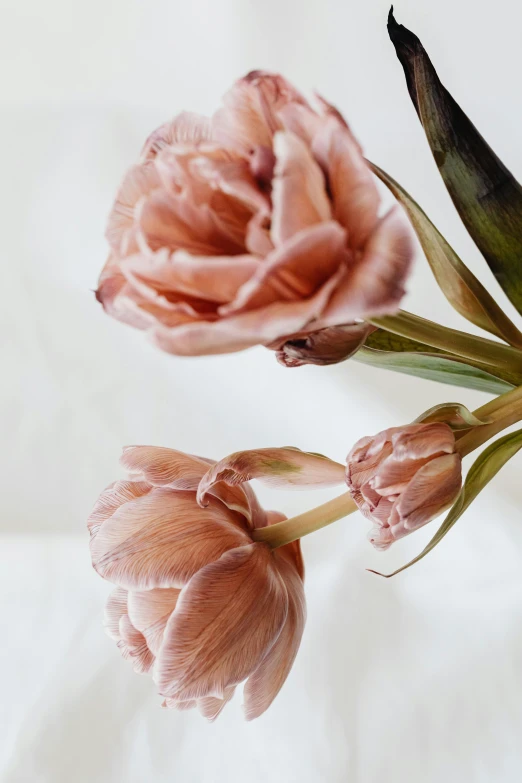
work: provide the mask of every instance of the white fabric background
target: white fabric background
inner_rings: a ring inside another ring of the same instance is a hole
[[[487,396],[371,369],[353,362],[331,368],[284,369],[263,348],[228,357],[184,360],[159,353],[138,333],[105,317],[91,292],[105,257],[104,224],[117,183],[150,130],[183,108],[210,112],[233,79],[255,67],[281,70],[304,90],[318,89],[344,111],[370,156],[408,188],[490,289],[506,302],[458,220],[436,171],[386,31],[386,0],[117,0],[2,0],[0,31],[2,281],[2,452],[0,708],[0,767],[4,783],[236,783],[440,782],[513,783],[522,775],[522,578],[520,459],[509,464],[436,551],[419,566],[388,582],[365,572],[366,567],[390,570],[418,552],[435,530],[435,524],[379,555],[366,542],[367,523],[356,515],[304,540],[309,618],[298,659],[280,696],[261,720],[243,723],[239,695],[213,726],[195,714],[163,711],[149,679],[136,676],[101,628],[102,605],[109,588],[91,569],[84,522],[99,491],[121,473],[117,461],[122,444],[152,442],[218,458],[240,448],[291,444],[342,459],[358,437],[410,420],[434,403],[457,399],[474,408]],[[513,172],[522,177],[520,73],[522,11],[515,1],[399,0],[396,17],[420,35],[445,82]],[[463,326],[436,288],[423,257],[419,257],[407,306],[430,317]],[[323,501],[330,493],[259,492],[268,505],[292,514]]]

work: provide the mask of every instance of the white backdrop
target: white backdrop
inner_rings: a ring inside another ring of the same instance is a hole
[[[183,360],[156,352],[140,333],[104,317],[91,292],[105,257],[104,224],[117,183],[151,129],[182,109],[210,112],[233,79],[255,67],[280,70],[305,90],[317,89],[344,111],[370,157],[408,187],[481,279],[506,303],[451,207],[407,94],[402,71],[386,35],[386,0],[111,0],[1,0],[0,35],[2,199],[2,452],[0,709],[2,782],[9,783],[237,783],[338,783],[417,782],[515,783],[522,776],[522,577],[520,460],[508,465],[437,550],[420,565],[388,582],[365,572],[366,567],[390,570],[418,552],[434,532],[434,525],[379,555],[365,539],[368,524],[357,515],[304,540],[309,617],[300,653],[286,685],[271,709],[254,724],[243,723],[239,696],[212,726],[196,714],[162,711],[150,680],[135,675],[101,628],[102,605],[109,588],[91,569],[84,522],[99,491],[120,473],[117,461],[122,444],[151,442],[218,458],[240,448],[292,444],[342,460],[356,438],[408,420],[435,403],[454,399],[476,408],[487,396],[348,363],[331,368],[284,369],[263,348],[228,357]],[[520,71],[522,10],[515,1],[399,0],[395,16],[419,34],[449,88],[513,172],[522,178]],[[451,325],[462,325],[434,285],[424,259],[419,255],[407,307]],[[328,494],[260,492],[262,499],[290,515],[325,500]]]

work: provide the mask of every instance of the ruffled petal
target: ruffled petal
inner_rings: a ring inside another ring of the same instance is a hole
[[[154,589],[143,591],[132,591],[128,594],[127,605],[127,613],[132,624],[144,637],[149,648],[154,655],[158,655],[163,639],[164,631],[167,621],[174,610],[180,593],[180,589]]]
[[[274,341],[301,330],[320,318],[342,274],[342,268],[329,278],[311,298],[294,301],[275,302],[262,308],[229,316],[213,322],[205,321],[187,323],[171,328],[156,325],[148,332],[152,342],[165,351],[177,355],[191,356],[219,354],[240,351],[255,345],[268,345]]]
[[[220,314],[226,315],[264,307],[279,301],[302,301],[311,296],[339,270],[345,259],[345,232],[334,220],[305,228],[271,253],[259,267],[257,273],[240,289],[234,301],[228,306],[220,308]]]
[[[226,553],[217,561],[200,570],[183,589],[175,611],[167,623],[164,640],[153,676],[161,694],[169,698],[183,699],[204,698],[211,696],[222,698],[228,688],[241,682],[254,671],[277,639],[286,620],[288,608],[287,590],[275,565],[270,549],[265,544],[249,544]]]
[[[335,117],[331,116],[323,121],[313,141],[312,151],[327,175],[334,206],[334,217],[347,229],[349,245],[354,249],[363,247],[376,225],[380,198],[374,178],[362,155],[359,147],[348,128]]]
[[[101,524],[107,519],[119,508],[126,503],[148,494],[151,489],[150,484],[140,481],[117,481],[108,486],[102,493],[96,502],[87,522],[87,526],[92,536],[96,535]]]
[[[293,447],[285,448],[269,448],[237,452],[216,463],[201,480],[198,491],[198,502],[203,505],[211,488],[218,482],[224,482],[232,486],[254,479],[258,479],[271,486],[300,487],[308,488],[334,486],[345,482],[345,467],[321,455],[305,452]]]
[[[135,214],[136,206],[141,199],[148,195],[154,190],[161,187],[161,179],[153,161],[135,165],[128,170],[120,187],[113,207],[109,217],[106,232],[106,237],[113,250],[121,256],[136,251],[137,247],[135,237]]]
[[[212,722],[216,719],[233,696],[235,691],[235,687],[230,687],[225,689],[223,696],[223,698],[211,697],[202,698],[197,700],[197,705],[202,715],[208,720]]]
[[[288,595],[288,615],[280,635],[275,643],[253,674],[248,678],[244,690],[245,701],[244,705],[246,720],[252,720],[260,716],[270,706],[285,682],[292,666],[299,648],[304,628],[306,616],[306,606],[302,580],[295,569],[282,557],[277,557],[278,550],[274,550],[279,571],[285,583]]]
[[[197,506],[194,493],[155,487],[149,495],[127,503],[110,517],[91,540],[91,553],[94,567],[101,576],[131,590],[146,590],[154,588],[181,587],[201,568],[217,559],[229,549],[240,546],[250,541],[248,534],[238,525],[236,515],[214,498],[209,497],[209,506],[203,510]]]
[[[277,113],[289,102],[307,103],[294,87],[281,76],[261,71],[252,71],[233,85],[223,98],[224,107],[215,113],[212,122],[214,136],[217,141],[238,151],[247,157],[256,146],[272,147],[272,136],[281,126]]]
[[[413,254],[413,248],[410,232],[398,208],[394,207],[380,220],[365,246],[363,254],[356,266],[347,272],[344,281],[339,284],[324,314],[324,321],[332,325],[357,319],[372,317],[396,311],[405,292],[404,285],[410,270]]]
[[[177,144],[195,145],[212,140],[212,126],[210,118],[189,112],[182,112],[171,121],[164,124],[157,129],[148,137],[142,150],[142,159],[152,159],[163,149],[167,146]]]
[[[457,454],[448,454],[432,460],[418,470],[416,474],[398,500],[396,506],[396,512],[408,532],[425,524],[443,512],[453,503],[460,491],[462,480],[461,457]]]
[[[272,199],[273,203],[271,237],[276,247],[290,239],[301,230],[321,222],[331,220],[330,203],[326,193],[324,174],[314,159],[309,149],[301,139],[292,132],[277,132],[274,138],[274,149],[276,160],[272,191]]]
[[[183,490],[196,490],[201,479],[208,469],[208,462],[197,457],[170,448],[141,445],[124,447],[120,461],[123,467],[132,474],[135,479],[157,487],[166,487]]]
[[[125,265],[125,272],[128,278],[130,273],[154,285],[158,291],[170,292],[198,298],[221,304],[233,300],[241,286],[245,284],[258,270],[261,260],[252,254],[245,254],[230,256],[210,256],[194,255],[183,250],[173,252],[161,251],[146,257],[137,255],[128,259]]]
[[[104,626],[109,637],[116,641],[120,641],[120,635],[119,624],[121,619],[127,612],[128,591],[118,586],[116,589],[112,591],[106,603],[104,615]]]
[[[397,460],[419,460],[443,453],[451,454],[455,449],[455,435],[451,428],[445,422],[432,422],[424,424],[414,424],[400,428],[391,436],[393,451],[393,457]]]
[[[277,360],[286,367],[296,367],[309,364],[322,366],[338,363],[347,359],[358,351],[374,328],[365,322],[334,327],[330,327],[311,332],[304,332],[293,335],[281,345],[268,346],[276,351]]]
[[[124,614],[120,619],[119,628],[120,639],[117,644],[123,657],[132,660],[134,671],[139,674],[145,674],[149,672],[155,660],[154,656],[148,647],[145,638],[132,624],[127,614]]]

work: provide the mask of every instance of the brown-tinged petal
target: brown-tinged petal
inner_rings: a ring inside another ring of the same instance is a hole
[[[234,514],[219,501],[212,497],[208,498],[209,504],[204,510],[198,507],[193,493],[162,488],[154,488],[149,495],[127,503],[102,525],[96,536],[91,539],[91,551],[93,566],[101,576],[131,590],[145,590],[153,588],[182,587],[199,569],[218,558],[229,549],[243,545],[251,539],[238,524]]]
[[[324,316],[324,320],[332,325],[361,318],[366,318],[396,311],[405,292],[404,285],[409,272],[413,256],[413,248],[410,231],[398,207],[394,207],[380,220],[366,244],[362,257],[354,268],[346,273],[345,278],[333,295]]]
[[[309,324],[313,324],[322,314],[343,272],[340,268],[311,298],[294,301],[275,302],[265,307],[248,312],[244,312],[212,322],[201,321],[183,324],[172,329],[165,328],[160,324],[153,327],[149,333],[153,342],[164,351],[178,355],[192,356],[218,354],[238,351],[259,344],[267,345],[278,339],[301,330]]]
[[[274,553],[279,571],[287,589],[288,597],[288,611],[287,618],[279,637],[253,674],[248,678],[244,690],[245,703],[244,705],[246,720],[252,720],[260,716],[270,706],[285,682],[295,659],[302,637],[306,616],[306,606],[302,580],[295,569],[285,558],[278,555],[278,549]]]
[[[287,590],[275,565],[271,551],[265,544],[252,543],[225,553],[217,562],[213,562],[197,572],[182,591],[175,611],[168,622],[154,675],[160,693],[170,698],[187,699],[215,696],[222,699],[226,689],[239,683],[252,673],[277,639],[286,619],[288,608]]]
[[[305,143],[296,135],[288,131],[275,133],[274,148],[276,159],[272,191],[273,210],[272,214],[271,237],[275,247],[279,246],[302,230],[318,223],[331,220],[331,208],[326,192],[324,175]]]
[[[322,366],[338,363],[347,359],[359,350],[374,327],[365,322],[334,327],[329,327],[312,332],[305,332],[292,335],[280,346],[268,346],[276,351],[277,360],[286,367],[296,367],[309,364]]]
[[[154,655],[158,655],[162,643],[165,626],[176,605],[180,593],[179,589],[160,589],[129,592],[127,602],[127,613],[132,624],[137,630],[143,634],[149,648]]]
[[[445,422],[430,422],[425,424],[415,424],[399,428],[391,436],[394,458],[398,460],[420,460],[441,453],[451,454],[455,449],[455,435],[451,428]]]
[[[398,500],[396,506],[396,513],[403,522],[405,527],[409,531],[424,525],[451,505],[459,493],[462,481],[461,459],[458,454],[448,454],[432,460],[422,467],[418,471]]]
[[[154,662],[154,656],[148,647],[145,638],[132,624],[127,614],[125,614],[120,618],[119,627],[120,640],[116,643],[123,657],[132,660],[134,671],[139,674],[145,674],[149,672]]]
[[[130,273],[154,285],[160,291],[173,292],[218,303],[227,303],[234,299],[239,289],[254,275],[260,264],[260,260],[253,255],[245,254],[232,256],[204,255],[195,255],[183,250],[178,250],[173,253],[164,250],[147,257],[138,255],[126,260],[125,272],[128,277]]]
[[[335,221],[330,221],[317,224],[301,230],[269,255],[253,277],[240,288],[235,299],[227,306],[222,307],[219,312],[223,315],[263,307],[278,301],[296,301],[310,296],[316,291],[340,268],[346,257],[345,241],[346,233]]]
[[[166,146],[177,144],[198,144],[212,140],[212,128],[210,118],[189,112],[182,112],[171,121],[162,125],[149,136],[142,150],[142,159],[152,159]]]
[[[224,107],[216,112],[212,121],[214,139],[225,145],[240,151],[247,157],[255,146],[271,147],[273,133],[281,127],[277,114],[283,106],[290,102],[306,103],[300,94],[281,76],[260,71],[253,71],[237,81],[223,98]]]
[[[102,493],[95,504],[87,522],[87,526],[92,535],[96,534],[101,524],[113,514],[119,507],[128,502],[147,494],[151,489],[150,484],[140,481],[117,481],[108,486]]]
[[[348,128],[331,115],[323,122],[314,139],[312,151],[326,173],[334,205],[334,217],[347,229],[349,245],[354,249],[362,247],[368,239],[376,224],[380,199],[373,175],[362,155],[359,147]]]
[[[136,206],[140,200],[161,186],[161,180],[155,165],[151,161],[132,166],[126,174],[117,194],[114,205],[110,214],[106,231],[106,237],[113,250],[117,253],[123,255],[136,250],[135,239],[135,212]]]
[[[217,482],[224,482],[230,485],[236,485],[256,478],[266,484],[274,486],[303,487],[307,488],[333,486],[343,483],[345,470],[344,466],[318,454],[308,453],[292,447],[285,448],[269,448],[237,452],[223,459],[210,468],[200,483],[198,491],[198,503],[206,502],[207,494]]]

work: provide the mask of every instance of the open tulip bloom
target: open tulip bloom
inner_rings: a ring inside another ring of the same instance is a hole
[[[235,83],[211,119],[183,112],[152,133],[119,188],[108,222],[109,257],[101,273],[96,295],[108,315],[146,332],[158,348],[176,355],[220,354],[265,345],[285,367],[334,364],[351,358],[382,368],[491,393],[493,399],[473,412],[462,403],[447,402],[346,445],[345,463],[294,448],[249,449],[215,461],[166,448],[140,445],[124,449],[122,463],[130,477],[111,484],[97,501],[88,521],[93,567],[115,587],[106,605],[106,631],[137,672],[151,675],[166,708],[194,709],[213,721],[243,682],[245,717],[255,719],[270,706],[289,674],[302,637],[306,616],[301,538],[358,510],[370,522],[369,541],[380,551],[447,512],[425,550],[394,574],[420,560],[437,545],[494,475],[522,446],[522,429],[498,435],[522,419],[522,334],[400,183],[368,160],[341,113],[321,96],[310,101],[280,75],[255,70]],[[387,28],[405,74],[407,88],[446,187],[469,233],[516,310],[522,314],[522,189],[443,85],[417,36],[397,23],[391,10]],[[459,314],[491,337],[455,330],[399,309],[411,267],[415,232],[439,287]],[[287,488],[342,487],[342,494],[289,520],[281,511],[264,511],[249,483],[253,480]],[[383,213],[376,179],[385,184],[397,202]],[[484,445],[484,449],[465,473],[465,458]]]

